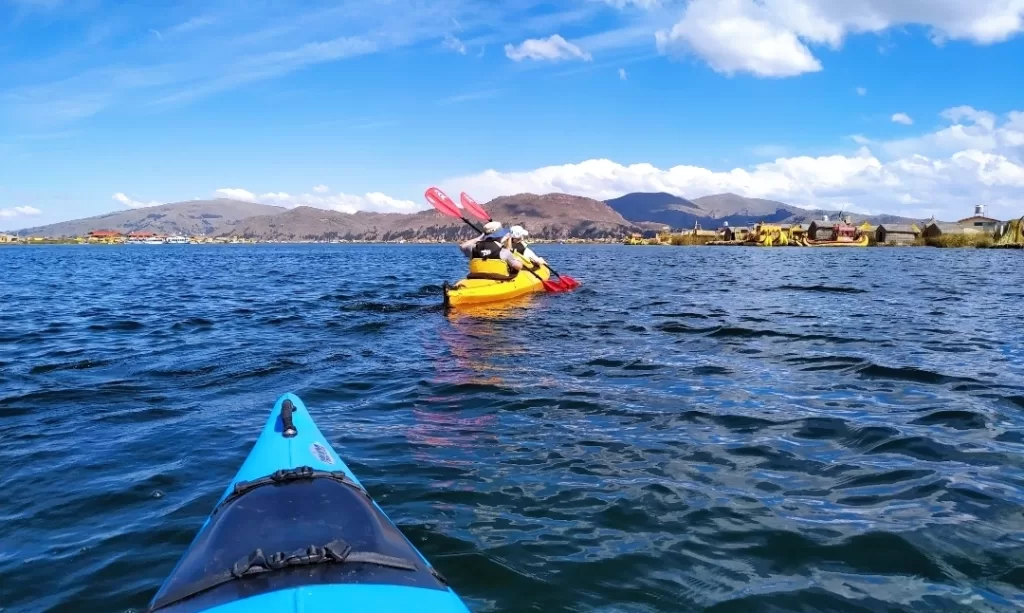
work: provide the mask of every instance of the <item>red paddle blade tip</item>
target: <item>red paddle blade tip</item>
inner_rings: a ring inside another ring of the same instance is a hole
[[[425,197],[430,204],[436,209],[442,213],[457,218],[461,218],[462,216],[454,202],[442,191],[436,187],[430,187],[425,192]]]
[[[484,221],[490,221],[491,219],[488,213],[471,197],[466,192],[461,192],[460,199],[462,206],[474,216]]]

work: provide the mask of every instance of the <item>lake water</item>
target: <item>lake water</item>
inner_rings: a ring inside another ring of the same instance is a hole
[[[185,549],[246,455],[278,395],[293,390],[306,401],[324,433],[390,516],[446,577],[474,611],[1002,611],[1024,608],[1024,260],[1019,252],[910,249],[791,249],[540,246],[537,250],[585,284],[573,294],[537,295],[510,309],[446,315],[441,308],[440,283],[461,277],[466,263],[454,246],[262,246],[17,247],[0,250],[0,611],[123,611],[143,608]]]

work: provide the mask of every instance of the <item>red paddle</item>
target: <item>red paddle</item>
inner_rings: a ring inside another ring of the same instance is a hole
[[[460,196],[460,200],[463,207],[476,217],[487,222],[492,221],[488,213],[470,196],[463,191]],[[559,277],[563,286],[567,289],[572,289],[579,287],[580,283],[573,278],[559,273],[549,265],[547,265],[549,270]]]
[[[460,219],[476,231],[483,233],[482,229],[479,228],[464,216],[458,206],[441,190],[435,187],[432,187],[426,190],[425,195],[428,202],[436,209],[443,214],[452,217]],[[540,280],[545,290],[549,292],[556,292],[567,291],[567,289],[554,282],[542,278],[532,269],[524,267],[523,269],[528,271]]]
[[[463,191],[460,196],[460,200],[463,207],[467,210],[474,216],[486,222],[492,221],[489,215],[475,200]]]

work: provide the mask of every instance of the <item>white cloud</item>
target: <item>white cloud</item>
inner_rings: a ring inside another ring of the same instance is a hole
[[[222,188],[215,190],[215,196],[243,201],[256,202],[256,195],[248,190],[237,188]]]
[[[328,186],[321,184],[314,186],[313,191],[316,193],[325,193],[329,191],[329,190]]]
[[[618,72],[619,79],[625,81],[628,77],[627,72],[624,68],[620,68],[619,67]]]
[[[761,77],[789,77],[822,70],[822,66],[811,50],[811,45],[824,45],[834,49],[841,47],[847,36],[860,33],[876,33],[904,25],[921,25],[930,29],[930,37],[937,45],[946,40],[964,40],[977,44],[992,44],[1004,41],[1024,30],[1024,3],[1020,0],[845,0],[841,2],[833,0],[691,0],[684,10],[681,18],[671,29],[658,31],[656,40],[659,51],[668,54],[693,53],[705,60],[714,70],[730,75],[739,72],[751,73]]]
[[[442,43],[442,45],[446,48],[462,55],[466,55],[467,51],[466,45],[458,38],[449,34],[446,34]]]
[[[857,87],[855,91],[860,96],[866,96],[868,92],[866,88],[864,87]]]
[[[529,39],[518,45],[506,44],[504,48],[506,56],[510,59],[517,62],[527,59],[542,61],[556,61],[572,59],[579,59],[585,61],[592,61],[592,56],[574,44],[566,40],[562,36],[555,34],[546,39]]]
[[[370,192],[361,196],[340,192],[328,195],[326,186],[319,185],[325,189],[321,191],[314,188],[315,193],[291,194],[284,192],[270,192],[258,195],[247,190],[235,188],[224,188],[216,190],[215,194],[246,201],[290,208],[301,206],[308,206],[348,213],[359,211],[390,212],[414,212],[430,207],[424,202],[416,202],[394,198],[380,192]]]
[[[40,209],[30,206],[17,206],[0,209],[0,217],[5,218],[9,218],[21,216],[34,216],[43,213]]]
[[[993,130],[997,119],[993,113],[985,111],[979,111],[969,106],[960,106],[944,110],[941,114],[941,116],[951,121],[956,123],[966,119],[989,131]]]
[[[902,113],[896,113],[891,116],[891,121],[895,123],[906,125],[913,125],[913,120],[908,114],[900,112]]]
[[[887,142],[882,145],[885,153],[895,157],[905,157],[918,153],[931,156],[948,156],[960,151],[972,149],[997,152],[1018,158],[1024,153],[1018,150],[1024,146],[1024,113],[1016,111],[1007,114],[1002,124],[998,124],[998,118],[990,112],[978,111],[970,107],[962,106],[944,110],[940,116],[953,124],[937,131],[914,137]]]
[[[669,30],[656,32],[657,49],[664,54],[674,54],[692,52],[702,57],[714,70],[729,75],[739,72],[748,72],[763,77],[788,77],[822,70],[821,64],[801,41],[798,34],[772,20],[769,6],[756,5],[752,0],[693,0],[684,11],[683,18]]]
[[[1024,112],[1007,113],[1002,124],[990,114],[960,108],[942,113],[947,120],[973,118],[975,131],[966,142],[970,144],[944,156],[928,151],[939,135],[950,128],[916,138],[923,151],[889,159],[878,156],[868,144],[886,153],[889,143],[879,143],[861,135],[850,137],[861,146],[856,152],[836,155],[782,157],[746,168],[712,169],[687,165],[661,168],[645,163],[625,165],[606,159],[591,159],[579,163],[545,167],[530,171],[504,172],[492,170],[443,182],[441,188],[469,192],[480,201],[504,194],[564,192],[605,199],[636,191],[651,192],[662,191],[690,198],[725,192],[779,200],[799,206],[856,209],[866,212],[899,214],[924,219],[934,215],[941,219],[956,219],[966,216],[977,202],[989,203],[991,214],[1005,218],[1024,215],[1024,131]],[[980,131],[991,127],[987,140]]]
[[[161,205],[162,203],[156,201],[144,202],[132,199],[123,193],[114,193],[112,198],[129,208],[134,209]]]

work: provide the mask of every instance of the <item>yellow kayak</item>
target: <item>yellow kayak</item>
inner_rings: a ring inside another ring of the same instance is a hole
[[[513,279],[506,281],[499,281],[484,279],[463,279],[451,286],[445,285],[445,305],[452,306],[480,304],[511,299],[532,293],[545,291],[541,281],[528,270],[522,270]],[[543,280],[549,280],[550,272],[546,266],[541,266],[535,271]]]

